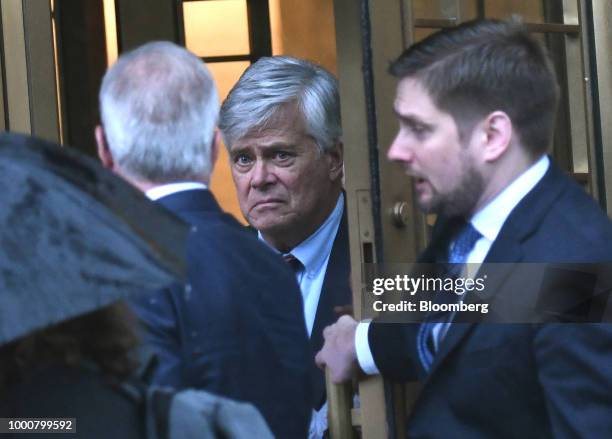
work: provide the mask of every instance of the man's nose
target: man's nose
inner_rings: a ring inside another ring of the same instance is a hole
[[[388,160],[393,162],[408,163],[412,162],[414,158],[414,152],[409,142],[402,138],[402,137],[399,133],[393,141],[388,150],[387,156]]]
[[[258,160],[254,166],[252,175],[251,180],[251,186],[255,188],[260,188],[270,184],[274,182],[275,178],[274,174],[270,168],[270,165],[263,160]]]

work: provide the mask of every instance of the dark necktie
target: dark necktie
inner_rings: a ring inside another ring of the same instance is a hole
[[[448,262],[451,264],[445,275],[451,277],[459,277],[464,268],[467,257],[473,248],[475,244],[482,236],[472,225],[471,223],[467,223],[458,234],[451,247],[448,254]],[[434,329],[438,324],[447,329],[448,324],[436,322],[430,322],[426,321],[421,324],[417,333],[417,348],[420,361],[425,371],[429,372],[434,359],[435,349],[435,344],[433,334]]]
[[[295,274],[297,274],[303,270],[304,266],[299,259],[298,259],[293,255],[290,253],[286,253],[288,254],[283,254],[282,256],[285,261],[291,268]]]

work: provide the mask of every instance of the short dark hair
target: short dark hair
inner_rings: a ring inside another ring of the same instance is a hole
[[[411,46],[392,63],[389,70],[392,75],[399,78],[411,77],[416,79],[423,85],[439,108],[448,113],[454,118],[462,135],[471,130],[477,121],[493,111],[504,111],[510,118],[523,146],[534,156],[544,153],[551,143],[559,93],[558,83],[549,58],[543,46],[529,34],[525,27],[516,20],[502,21],[489,19],[466,22],[456,27],[442,30]]]

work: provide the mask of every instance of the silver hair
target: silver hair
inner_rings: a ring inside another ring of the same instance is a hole
[[[211,147],[218,115],[219,103],[216,86],[205,64],[197,57],[185,49],[169,42],[151,42],[123,55],[105,74],[99,94],[101,117],[108,145],[118,166],[134,178],[157,183],[169,182],[182,179],[206,180],[212,172]]]
[[[303,116],[308,134],[313,137],[322,152],[330,149],[341,140],[342,131],[341,126],[338,87],[337,79],[325,69],[308,61],[286,56],[262,57],[247,69],[233,88],[221,107],[219,127],[228,148],[251,131],[265,126],[273,117],[282,104],[295,103]]]

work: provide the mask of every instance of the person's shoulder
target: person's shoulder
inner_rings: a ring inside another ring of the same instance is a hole
[[[592,197],[581,187],[573,181],[569,181],[558,198],[552,205],[541,224],[539,234],[546,235],[547,245],[560,254],[565,254],[573,260],[582,261],[612,261],[612,223],[607,215]]]
[[[215,244],[237,248],[241,248],[246,250],[251,249],[258,251],[263,251],[267,254],[273,253],[269,248],[258,239],[257,231],[251,227],[243,225],[230,214],[226,213],[211,215],[198,223],[193,227],[194,234],[194,239],[202,239],[208,241],[211,245]]]
[[[290,282],[295,278],[290,269],[280,256],[258,238],[256,230],[239,223],[234,217],[228,214],[220,214],[201,219],[192,229],[188,244],[188,257],[206,264],[221,265],[231,264],[234,270],[241,273],[241,277],[263,277]]]

